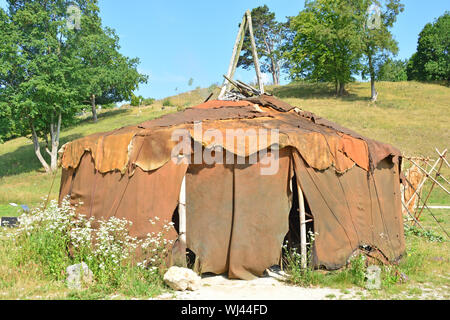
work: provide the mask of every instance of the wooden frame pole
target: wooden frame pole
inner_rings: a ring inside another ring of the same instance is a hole
[[[179,234],[180,248],[183,255],[183,267],[187,267],[186,256],[187,241],[186,238],[186,176],[184,176],[183,179],[179,196],[179,206],[178,210],[179,216]]]
[[[423,204],[423,205],[418,214],[416,214],[416,219],[419,220],[420,220],[420,218],[427,202],[428,202],[430,196],[436,184],[433,182],[427,195]],[[443,162],[441,158],[440,165],[438,171],[438,173],[436,173],[436,179],[439,177],[441,169],[442,169]]]
[[[435,149],[437,153],[438,153],[439,157],[443,159],[443,160],[449,168],[450,166],[450,165],[446,159],[444,155],[444,152],[445,154],[447,150],[446,148],[442,154],[441,154],[439,150],[436,147]]]
[[[234,44],[233,51],[229,66],[228,71],[221,89],[218,99],[221,100],[224,96],[227,90],[230,82],[226,79],[233,79],[233,78],[238,62],[243,45],[246,31],[248,27],[252,49],[252,54],[254,62],[258,85],[260,93],[263,94],[264,92],[264,86],[261,73],[260,65],[257,53],[253,30],[251,14],[250,10],[247,10],[244,16],[240,26],[239,31]]]
[[[300,244],[301,264],[301,268],[306,269],[307,265],[307,248],[306,244],[307,240],[306,235],[306,215],[305,208],[304,195],[301,188],[299,184],[297,182],[298,196],[299,204],[300,226]]]
[[[428,176],[432,174],[434,168],[438,165],[440,160],[438,158],[434,164],[430,171],[427,174],[426,172],[425,178],[417,188],[417,191],[421,192],[419,191],[421,190],[423,186],[426,182],[428,178]],[[412,196],[405,205],[407,208],[411,202],[412,201],[414,197]],[[408,160],[411,161],[413,160]]]
[[[419,220],[425,207],[428,200],[436,184],[436,181],[434,181],[430,189],[422,207],[420,211],[416,216],[416,219]],[[443,159],[445,156],[447,152],[447,150],[446,149],[442,155],[439,153],[440,156],[439,161],[440,159],[440,163],[439,170],[438,168],[436,175],[435,173],[436,180],[439,178],[442,167],[444,162]]]
[[[262,77],[260,67],[259,61],[257,53],[255,41],[253,31],[251,12],[248,10],[246,13],[249,30],[250,37],[252,48],[252,54],[253,56],[256,73],[259,89],[262,95],[264,92],[264,86],[262,81]]]
[[[236,38],[231,59],[228,70],[227,75],[228,78],[232,79],[233,76],[237,65],[240,53],[242,49],[244,39],[245,35],[245,31],[247,26],[247,17],[245,14],[244,16],[240,26],[239,31]],[[219,96],[219,100],[222,98],[227,90],[228,85],[228,81],[225,79],[220,93]]]
[[[422,171],[426,174],[429,179],[430,179],[443,190],[448,194],[450,194],[450,191],[449,191],[443,186],[435,179],[429,174],[426,171],[426,170],[421,167],[412,160],[409,160],[414,164]],[[442,158],[438,160],[440,161]]]
[[[425,231],[426,231],[425,229],[414,216],[415,215],[412,215],[408,209],[402,201],[402,204],[404,207],[409,216],[414,220],[412,221],[415,221],[417,225],[418,225]]]

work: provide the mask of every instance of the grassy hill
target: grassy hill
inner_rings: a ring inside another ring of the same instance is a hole
[[[442,149],[449,147],[450,137],[450,89],[445,86],[412,82],[402,82],[398,83],[382,82],[377,84],[379,99],[375,105],[369,101],[370,88],[368,83],[354,83],[349,86],[349,95],[337,99],[333,94],[332,86],[325,84],[293,84],[267,87],[267,91],[291,104],[315,113],[372,138],[395,145],[408,155],[423,155],[434,156],[434,147]],[[8,204],[12,202],[32,206],[40,202],[42,197],[47,196],[54,177],[41,172],[40,164],[34,154],[31,140],[24,138],[18,138],[0,145],[0,215],[15,213],[15,209]],[[139,108],[124,107],[117,110],[104,111],[100,115],[98,123],[94,124],[89,118],[81,119],[77,125],[63,130],[61,136],[61,145],[69,141],[97,132],[107,131],[141,122],[200,103],[213,93],[213,98],[217,97],[219,91],[217,87],[212,86],[208,88],[195,90],[157,101],[152,105]],[[56,197],[59,190],[59,172],[51,193],[52,198]]]
[[[376,84],[379,94],[377,103],[373,104],[369,101],[370,87],[368,83],[357,83],[350,85],[348,96],[336,100],[330,93],[333,89],[326,85],[309,84],[299,85],[291,85],[268,88],[270,92],[288,102],[352,129],[361,134],[380,141],[389,143],[399,148],[408,155],[433,155],[435,146],[441,149],[449,147],[450,137],[450,89],[444,86],[411,82],[383,82]]]
[[[370,88],[368,83],[354,83],[349,86],[349,94],[341,98],[334,97],[332,87],[326,84],[294,84],[268,87],[267,91],[292,104],[350,128],[366,136],[395,145],[408,155],[421,155],[435,157],[434,148],[444,149],[450,147],[450,89],[444,86],[412,82],[394,83],[378,83],[379,100],[375,105],[369,102]],[[406,282],[388,286],[380,291],[365,291],[358,288],[357,299],[449,299],[448,281],[450,274],[448,263],[449,242],[431,216],[425,212],[421,223],[432,233],[419,233],[413,228],[407,234],[407,252],[400,265],[400,270],[409,278]],[[50,192],[50,198],[56,198],[59,191],[60,171],[53,176],[44,173],[34,154],[31,141],[26,138],[18,138],[0,145],[0,216],[17,214],[17,208],[10,206],[10,202],[32,206],[39,204]],[[31,267],[18,268],[8,245],[0,241],[0,295],[7,299],[113,299],[96,287],[76,294],[69,292],[62,282],[50,281],[42,273],[41,268],[32,261]],[[215,86],[207,89],[199,89],[157,101],[153,105],[138,108],[124,107],[116,110],[102,111],[98,123],[94,124],[90,118],[81,117],[77,124],[62,131],[60,144],[97,132],[102,132],[141,122],[200,103],[213,93],[213,98],[217,97],[219,91]],[[334,287],[346,292],[355,285],[344,277],[346,273],[332,272],[322,275],[321,286]],[[146,292],[150,283],[140,287],[133,279],[123,298],[129,299],[136,296],[136,292],[145,292],[145,296],[154,294]],[[436,217],[445,229],[450,229],[449,210],[433,210]],[[438,188],[431,197],[431,203],[449,205],[448,196]],[[438,233],[446,240],[437,243],[433,236]],[[450,176],[450,169],[446,169],[446,177]]]

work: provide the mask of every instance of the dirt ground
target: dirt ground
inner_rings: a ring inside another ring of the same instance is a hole
[[[309,288],[299,287],[290,285],[283,281],[283,277],[273,273],[264,277],[249,281],[239,280],[230,280],[225,276],[203,276],[201,282],[201,288],[196,291],[189,291],[163,294],[151,300],[263,300],[359,300],[363,299],[424,300],[448,300],[450,292],[448,283],[442,286],[436,287],[429,283],[409,286],[408,290],[387,296],[371,297],[366,290],[359,288],[344,290],[328,288],[319,288],[315,287]]]
[[[352,293],[345,294],[339,290],[327,288],[306,288],[291,286],[285,283],[279,278],[268,276],[249,281],[239,280],[230,280],[223,276],[208,276],[201,279],[201,288],[197,291],[192,291],[178,292],[174,294],[164,294],[156,298],[158,300],[170,300],[174,299],[181,300],[319,300],[342,299],[352,299]]]

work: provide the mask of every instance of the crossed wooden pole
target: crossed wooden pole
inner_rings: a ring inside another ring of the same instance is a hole
[[[447,149],[441,153],[438,149],[435,149],[439,157],[432,166],[428,163],[429,159],[424,158],[410,157],[404,156],[404,159],[409,161],[419,169],[424,174],[424,178],[416,189],[406,177],[406,181],[411,189],[413,190],[413,194],[410,199],[402,199],[402,203],[409,216],[423,229],[419,222],[422,214],[425,208],[427,209],[437,223],[443,230],[447,236],[449,236],[446,230],[441,225],[431,211],[427,204],[428,201],[432,192],[436,186],[440,187],[444,192],[450,195],[450,191],[442,184],[437,180],[440,178],[449,185],[450,181],[442,175],[441,171],[444,164],[448,167],[450,166],[446,159]],[[408,208],[409,204],[413,201],[415,195],[422,203],[421,207],[416,209],[414,213],[411,213]],[[429,178],[433,182],[425,198],[421,198],[421,192],[424,185]],[[418,164],[419,160],[423,162],[428,166],[431,167],[428,171]]]
[[[264,89],[258,56],[257,53],[253,30],[251,14],[250,10],[247,10],[240,25],[239,31],[234,45],[232,55],[227,74],[224,81],[221,91],[219,95],[219,101],[223,98],[228,89],[230,85],[230,81],[228,79],[232,80],[235,73],[238,62],[243,45],[246,32],[248,30],[249,32],[252,50],[252,54],[254,62],[256,73],[259,91],[264,94]]]

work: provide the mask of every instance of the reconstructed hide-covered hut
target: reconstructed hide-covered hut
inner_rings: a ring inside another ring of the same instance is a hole
[[[143,237],[150,232],[159,231],[164,221],[178,221],[178,213],[180,189],[185,186],[186,202],[186,245],[196,256],[201,265],[200,271],[219,274],[227,273],[230,278],[251,279],[262,274],[269,267],[279,264],[283,240],[299,243],[298,195],[302,192],[307,215],[307,230],[315,233],[313,261],[318,268],[337,269],[344,265],[355,251],[363,247],[379,254],[388,261],[396,261],[405,250],[400,194],[400,170],[401,154],[396,148],[364,137],[350,130],[292,106],[268,94],[239,101],[212,101],[135,126],[126,127],[106,133],[99,133],[68,143],[64,148],[61,160],[63,171],[59,200],[69,195],[72,204],[82,203],[78,210],[89,217],[106,218],[113,216],[133,221],[131,232],[133,236]],[[186,132],[190,143],[180,149],[180,132]],[[176,224],[168,236],[174,240],[179,238]],[[159,224],[151,224],[149,219],[159,217]],[[268,159],[277,160],[274,171],[273,164]]]

